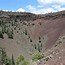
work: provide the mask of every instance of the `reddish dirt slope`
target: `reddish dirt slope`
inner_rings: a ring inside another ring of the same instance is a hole
[[[50,49],[51,50],[46,53],[47,54],[49,58],[46,62],[45,60],[41,61],[39,65],[65,65],[65,38],[60,40],[62,40],[62,43],[58,44],[57,45],[57,46]]]
[[[48,48],[52,47],[59,37],[59,36],[64,34],[65,30],[65,16],[62,17],[58,16],[59,17],[55,19],[51,18],[47,19],[43,18],[42,19],[38,19],[35,21],[34,21],[36,25],[34,28],[32,35],[33,35],[33,39],[35,39],[39,37],[39,36],[44,37],[42,36],[47,35],[48,39],[48,40],[45,45],[46,48]],[[41,22],[41,25],[39,25],[39,22]],[[54,15],[54,17],[55,17],[55,16]],[[36,33],[36,34],[35,35],[35,33]]]

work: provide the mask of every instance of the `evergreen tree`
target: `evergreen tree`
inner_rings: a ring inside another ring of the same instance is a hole
[[[39,43],[41,43],[41,37],[39,37]]]
[[[4,39],[3,34],[0,30],[0,38]]]
[[[41,52],[42,48],[42,43],[40,44],[38,44],[38,51]]]
[[[27,30],[25,28],[25,35],[27,35]]]
[[[12,65],[15,65],[14,58],[12,54]]]
[[[35,43],[34,46],[36,50],[37,48],[37,47]]]

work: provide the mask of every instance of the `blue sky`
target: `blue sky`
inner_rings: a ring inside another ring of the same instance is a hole
[[[0,9],[6,11],[8,10],[11,11],[26,12],[29,12],[37,14],[42,14],[51,12],[55,12],[65,10],[65,0],[0,0]]]

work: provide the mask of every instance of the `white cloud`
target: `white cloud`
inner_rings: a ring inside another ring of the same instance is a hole
[[[18,8],[20,9],[16,10],[16,12],[24,12],[26,11],[22,8]]]
[[[27,8],[29,11],[29,12],[37,14],[43,14],[47,13],[60,11],[65,10],[65,8],[64,8],[59,5],[54,5],[51,7],[43,8],[42,6],[41,8],[37,7],[37,8],[30,5],[28,5]]]
[[[59,11],[65,10],[65,8],[60,8]]]
[[[61,7],[64,5],[65,5],[65,0],[37,0],[39,4],[35,7],[34,7],[30,5],[27,6],[27,7],[29,11],[29,12],[37,14],[43,14],[47,13],[60,11],[65,10],[65,7]]]
[[[56,9],[60,9],[62,7],[59,5],[52,5],[52,7]]]
[[[7,12],[16,12],[13,10],[6,10],[0,9],[1,10]]]
[[[26,8],[27,8],[31,11],[37,10],[36,9],[36,8],[30,5],[26,6]]]
[[[26,8],[32,13],[38,13],[36,8],[30,5],[26,6]]]
[[[28,11],[26,12],[29,12],[37,14],[43,14],[47,13],[60,11],[65,10],[65,7],[61,7],[64,5],[65,5],[65,0],[36,0],[38,1],[38,5],[36,6],[27,5],[26,7]],[[16,11],[19,12],[25,12],[25,10],[21,8],[20,8]]]
[[[43,4],[47,4],[45,5],[50,4],[54,4],[55,3],[56,4],[65,5],[65,0],[36,0],[39,2],[37,3]]]
[[[53,5],[52,7],[59,11],[65,10],[65,7],[61,7],[60,5]]]
[[[57,12],[52,8],[45,8],[47,9],[44,8],[38,9],[30,5],[27,6],[27,7],[30,12],[32,13],[39,14],[43,14],[53,12]]]

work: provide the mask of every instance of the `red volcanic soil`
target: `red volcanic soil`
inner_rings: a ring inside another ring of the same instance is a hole
[[[57,46],[50,49],[51,50],[46,53],[47,54],[49,58],[46,62],[46,60],[41,61],[39,65],[65,65],[65,37],[64,39],[60,38],[62,41],[62,43],[58,44],[57,45]]]
[[[62,12],[53,14],[49,14],[43,17],[36,21],[37,23],[40,19],[40,22],[43,24],[39,27],[40,26],[35,27],[35,29],[33,33],[37,32],[37,34],[41,36],[41,37],[45,35],[47,35],[48,39],[46,43],[45,44],[45,49],[46,49],[44,53],[46,54],[47,57],[48,55],[49,59],[47,61],[43,59],[39,64],[40,65],[65,65],[65,39],[60,38],[61,41],[62,39],[62,41],[58,43],[60,44],[57,44],[56,48],[55,45],[59,39],[60,36],[65,36],[65,15],[64,11]],[[37,37],[37,35],[33,35],[36,37]],[[40,30],[40,28],[41,28],[41,29]],[[41,32],[38,32],[39,31]],[[45,53],[45,52],[46,52],[47,53]]]
[[[49,18],[45,17],[44,17],[40,19],[35,20],[34,23],[35,21],[35,25],[32,35],[34,40],[35,39],[39,37],[39,36],[42,37],[45,35],[47,35],[48,39],[45,45],[46,49],[49,48],[51,48],[55,43],[59,37],[61,35],[65,34],[65,17],[62,13],[61,15],[57,14],[57,15],[52,16],[54,17],[47,17]],[[39,22],[41,22],[41,25],[39,25]],[[48,15],[47,14],[47,16],[48,16]],[[59,16],[58,17],[58,15],[59,15]],[[47,19],[46,20],[46,18],[47,18]],[[54,18],[55,18],[55,19],[54,20]]]

